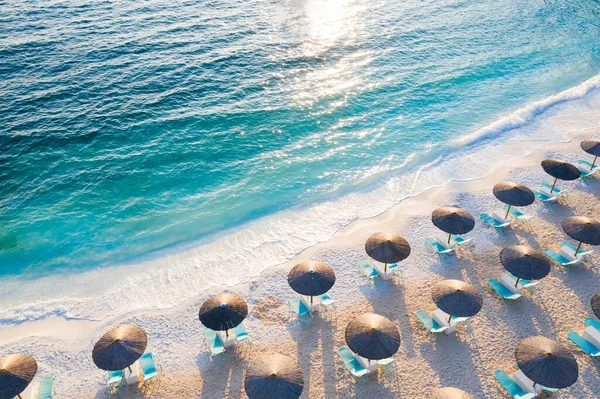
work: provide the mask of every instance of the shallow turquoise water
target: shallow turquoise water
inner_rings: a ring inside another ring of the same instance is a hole
[[[83,269],[128,261],[195,240],[286,208],[301,207],[375,184],[390,176],[406,173],[445,151],[452,141],[488,124],[522,106],[581,83],[600,71],[600,4],[595,1],[345,1],[341,0],[267,1],[183,1],[107,2],[48,1],[0,2],[0,274],[38,276],[58,270]]]

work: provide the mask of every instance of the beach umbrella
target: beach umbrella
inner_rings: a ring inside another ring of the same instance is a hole
[[[335,282],[336,277],[332,268],[327,263],[312,261],[305,261],[294,266],[290,271],[288,275],[288,282],[291,288],[296,292],[302,295],[310,296],[312,305],[314,296],[322,295],[331,289]]]
[[[562,345],[557,342],[542,336],[533,336],[520,341],[515,351],[515,355],[518,367],[526,376],[536,384],[540,384],[546,387],[559,389],[568,387],[575,383],[578,378],[578,365],[573,355]]]
[[[493,189],[493,193],[497,199],[506,204],[508,204],[508,208],[505,217],[507,219],[511,206],[527,206],[533,203],[535,199],[533,192],[527,187],[523,185],[512,182],[502,182],[495,185]]]
[[[538,280],[548,275],[551,268],[551,263],[544,254],[527,246],[518,245],[503,248],[500,253],[500,262],[507,271],[517,278],[515,285],[516,288],[520,279],[534,280]]]
[[[248,313],[248,307],[246,302],[239,296],[232,294],[222,293],[206,300],[202,305],[199,312],[199,318],[203,325],[211,330],[220,331],[225,331],[228,337],[228,330],[236,327],[245,319]]]
[[[387,273],[387,263],[397,263],[407,258],[410,254],[411,249],[409,243],[403,238],[397,234],[391,233],[375,233],[367,241],[365,245],[365,249],[368,255],[377,261],[385,264],[385,270]]]
[[[600,222],[590,218],[579,216],[571,216],[562,221],[562,227],[566,234],[575,240],[580,242],[575,252],[575,257],[579,251],[583,242],[590,245],[600,245]]]
[[[594,160],[590,169],[593,170],[598,157],[599,155],[600,157],[600,140],[596,139],[588,139],[590,140],[585,140],[581,142],[581,148],[586,152],[592,155],[594,155]]]
[[[555,178],[554,182],[551,188],[550,192],[551,194],[558,179],[565,180],[575,180],[579,178],[581,173],[579,169],[573,165],[569,163],[562,161],[554,159],[549,159],[542,161],[541,165],[545,172],[551,176]]]
[[[448,234],[449,232],[448,241],[449,244],[452,234],[459,235],[467,233],[473,229],[475,224],[474,218],[467,212],[457,207],[442,207],[435,210],[432,214],[432,221],[435,226]]]
[[[140,358],[146,349],[147,343],[147,336],[144,330],[134,325],[124,325],[113,328],[101,337],[94,347],[92,353],[93,360],[97,367],[103,370],[112,371],[122,370],[128,368]]]
[[[304,382],[303,374],[297,363],[290,358],[286,356],[278,354],[272,354],[263,356],[257,359],[250,360],[244,383],[246,394],[249,399],[298,399],[303,390]]]
[[[483,299],[480,293],[471,285],[462,281],[456,280],[444,280],[437,283],[432,290],[432,298],[437,307],[446,313],[450,315],[449,322],[453,316],[460,317],[471,317],[478,313],[481,309],[483,303]]]
[[[596,317],[600,319],[600,293],[596,293],[591,299],[591,307],[593,312],[596,316]]]
[[[438,388],[431,392],[429,399],[475,399],[472,395],[457,388],[451,387],[446,387],[442,388]]]
[[[377,360],[389,358],[397,352],[400,344],[400,335],[397,327],[392,321],[382,316],[371,313],[366,313],[358,316],[348,323],[345,332],[345,339],[350,349],[355,353],[369,360]]]
[[[0,359],[0,399],[12,399],[16,397],[21,398],[20,394],[24,391],[33,379],[37,372],[38,368],[36,360],[32,357],[26,354],[12,354]]]

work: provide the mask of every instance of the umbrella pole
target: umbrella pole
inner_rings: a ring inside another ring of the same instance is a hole
[[[598,157],[596,155],[594,159],[594,160],[590,169],[593,170],[594,167]]]
[[[448,245],[450,243],[452,234],[450,233],[449,232],[448,241]]]
[[[387,273],[387,263],[385,263],[384,270],[385,273]]]
[[[228,338],[228,330],[225,330],[226,337],[226,341]]]
[[[577,256],[578,253],[582,244],[582,242],[579,242],[579,243],[574,255]]]
[[[508,216],[511,208],[511,206],[509,203],[505,217],[506,220]]]
[[[450,324],[452,317],[452,315],[450,315],[448,320],[448,324]]]
[[[311,306],[312,308],[313,302],[313,296],[311,295],[310,300]]]
[[[558,179],[559,178],[555,178],[555,180],[550,191],[551,195],[553,191],[553,190]]]
[[[517,278],[515,285],[515,289],[518,285],[520,280],[520,278]]]
[[[131,366],[128,366],[128,369],[131,374],[132,372]]]
[[[20,399],[22,399],[21,395],[19,394],[16,396]]]

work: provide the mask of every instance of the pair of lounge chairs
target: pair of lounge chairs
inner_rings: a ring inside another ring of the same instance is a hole
[[[600,170],[600,165],[593,165],[589,162],[584,160],[579,160],[577,165],[579,170],[580,170],[582,178],[586,178],[591,176]]]
[[[300,298],[296,296],[288,298],[288,302],[292,311],[299,319],[303,323],[310,322],[313,318],[312,312]],[[328,294],[324,294],[318,297],[319,302],[323,306],[325,310],[330,310],[335,309],[335,302]]]
[[[497,229],[500,229],[505,228],[511,225],[511,221],[508,220],[503,218],[495,217],[486,213],[482,213],[481,215],[480,213],[480,218],[486,223],[491,226]]]
[[[203,332],[206,342],[209,347],[210,353],[211,358],[225,352],[225,348],[219,335],[216,331],[206,328],[205,328]],[[249,337],[243,323],[241,323],[233,329],[233,333],[235,337],[237,344],[248,342],[247,341]]]
[[[518,299],[522,297],[522,294],[513,292],[496,279],[488,279],[487,283],[490,289],[497,293],[502,299],[509,301],[513,301]],[[519,279],[519,285],[525,289],[533,287],[539,283],[539,281],[534,281],[523,279]],[[508,274],[514,281],[516,284],[516,278],[509,273]]]
[[[55,392],[55,379],[51,376],[47,376],[42,379],[39,384],[37,391],[30,385],[25,391],[20,394],[23,399],[53,399]]]
[[[154,381],[158,382],[160,380],[159,371],[154,360],[152,353],[146,351],[140,358],[138,362],[142,373],[142,384],[145,385],[150,382]],[[108,371],[108,383],[110,387],[110,394],[115,394],[116,390],[123,382],[124,374],[122,369],[117,371]],[[44,398],[38,395],[38,399],[42,399]],[[131,367],[137,367],[136,363]]]
[[[596,360],[600,360],[600,348],[598,348],[593,344],[588,341],[577,333],[572,331],[568,333],[568,339],[572,342],[587,354],[591,356]],[[599,331],[600,331],[600,323],[594,319],[588,317],[585,321],[585,325],[588,327],[592,327]]]
[[[494,375],[497,381],[504,389],[511,396],[516,399],[529,399],[536,398],[539,394],[524,391],[505,371],[501,370],[497,370]],[[557,391],[557,389],[545,387],[539,384],[536,385],[544,391],[552,393]]]
[[[562,250],[558,253],[551,249],[546,249],[544,252],[547,256],[562,266],[568,268],[580,262],[584,258],[590,255],[594,250],[583,251],[579,251],[576,257],[571,256],[567,256]],[[561,241],[560,244],[561,248],[566,247],[573,252],[577,251],[577,247],[571,243],[567,241]]]
[[[443,243],[433,238],[427,238],[426,243],[429,247],[437,253],[441,255],[448,254],[455,251],[457,245],[460,246],[469,243],[471,240],[471,238],[466,239],[460,236],[453,236],[450,241],[450,243]]]
[[[346,347],[342,347],[338,349],[337,353],[340,358],[344,364],[346,369],[350,372],[356,382],[361,382],[367,377],[369,373],[368,369],[364,368],[356,358],[352,352]],[[381,370],[385,373],[395,366],[395,362],[394,358],[387,358],[385,359],[377,360],[376,362],[379,370]]]
[[[367,277],[370,279],[373,279],[380,276],[381,274],[379,271],[369,264],[367,263],[363,263],[359,265],[359,267],[360,271]],[[395,263],[396,264],[391,264],[387,265],[387,273],[396,273],[399,269],[399,265]]]

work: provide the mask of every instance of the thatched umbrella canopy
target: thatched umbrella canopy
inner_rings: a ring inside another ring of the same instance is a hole
[[[431,392],[429,399],[474,399],[474,396],[464,391],[457,388],[451,387],[444,387],[442,388],[438,388]]]
[[[302,370],[298,367],[297,362],[286,356],[278,354],[273,354],[250,360],[244,383],[246,394],[249,399],[298,399],[303,390],[304,380]]]
[[[336,278],[333,270],[327,263],[312,261],[305,261],[294,266],[290,271],[288,275],[288,282],[291,288],[296,292],[302,295],[306,295],[311,297],[311,304],[313,300],[313,297],[324,294],[331,289],[335,282]]]
[[[535,199],[534,193],[527,186],[512,182],[502,182],[495,185],[493,189],[493,193],[497,199],[509,206],[506,213],[505,218],[507,218],[512,206],[527,206],[533,203]]]
[[[370,257],[377,261],[385,264],[385,271],[387,271],[387,264],[400,262],[405,259],[410,255],[411,249],[409,243],[403,238],[400,235],[392,233],[375,233],[367,241],[365,245],[365,250]]]
[[[36,360],[32,357],[26,354],[12,354],[0,359],[0,399],[12,399],[16,397],[21,398],[20,394],[26,389],[33,379],[37,372],[38,368]]]
[[[542,253],[524,245],[516,245],[503,248],[500,253],[500,261],[504,268],[510,273],[517,278],[515,288],[518,284],[520,279],[534,280],[538,280],[547,276],[551,268],[551,264],[547,257]]]
[[[461,208],[453,207],[442,207],[435,210],[432,214],[432,222],[436,227],[449,234],[448,243],[449,243],[453,234],[457,235],[466,234],[474,228],[475,222],[474,218],[467,212]]]
[[[596,317],[600,319],[600,293],[597,293],[592,297],[590,302],[593,313],[597,316]]]
[[[593,170],[598,157],[599,155],[600,157],[600,140],[596,139],[589,139],[581,142],[581,148],[586,152],[594,156],[594,160],[590,169]]]
[[[579,216],[571,216],[562,221],[562,227],[566,234],[575,240],[580,242],[574,255],[578,253],[582,243],[585,243],[591,245],[600,245],[600,222],[590,218]]]
[[[550,191],[551,194],[558,179],[570,181],[571,180],[575,180],[579,178],[581,174],[580,170],[573,165],[567,162],[559,160],[553,159],[548,159],[543,161],[542,161],[541,165],[545,172],[556,179],[554,181]]]
[[[399,348],[400,342],[400,335],[397,327],[392,321],[382,316],[371,313],[366,313],[358,316],[351,321],[347,326],[345,332],[345,339],[350,349],[358,355],[370,360],[377,360],[389,358],[395,354]]]
[[[147,336],[144,330],[134,325],[124,325],[113,328],[101,337],[94,347],[92,353],[93,360],[97,367],[103,370],[112,371],[122,370],[129,367],[139,359],[145,351],[147,344]]]
[[[475,315],[481,310],[483,303],[483,299],[480,293],[471,285],[462,281],[456,280],[444,280],[437,283],[432,290],[432,298],[437,307],[446,313],[450,315],[449,322],[453,316],[460,317],[470,317]]]
[[[228,336],[228,329],[232,329],[239,325],[248,315],[248,306],[245,300],[234,294],[222,293],[208,299],[202,304],[199,313],[199,318],[203,325],[211,330],[220,331],[225,331]]]
[[[542,336],[533,336],[520,341],[515,351],[515,355],[519,369],[530,379],[535,383],[550,388],[565,388],[570,386],[576,382],[578,378],[578,365],[575,358],[570,351],[557,342]]]

